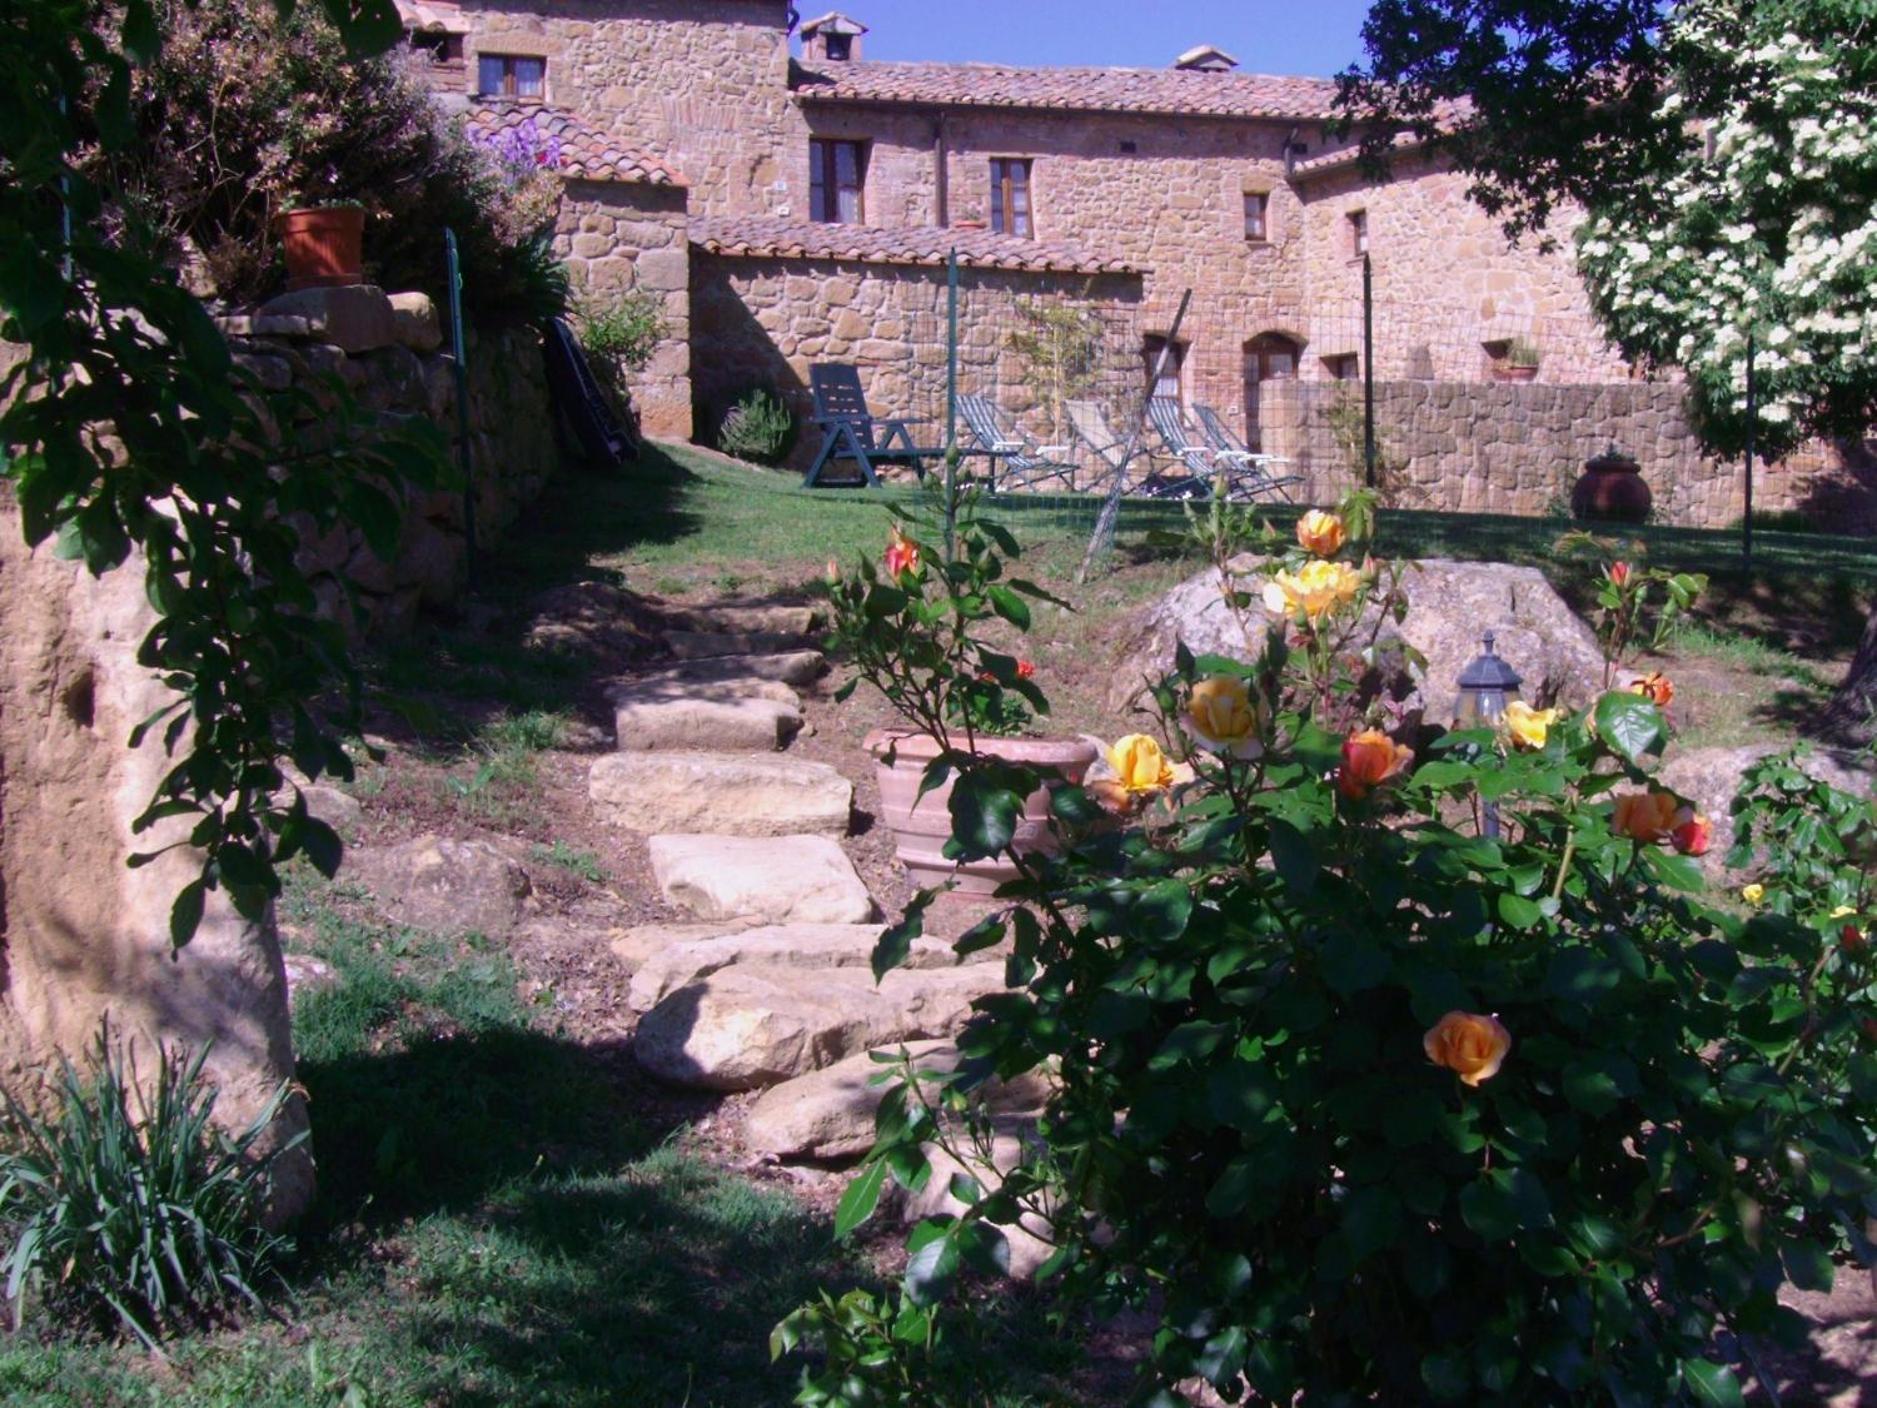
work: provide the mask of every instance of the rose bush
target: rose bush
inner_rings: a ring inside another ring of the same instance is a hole
[[[1868,950],[1841,942],[1842,909],[1868,914],[1877,814],[1776,759],[1750,773],[1730,865],[1764,864],[1757,908],[1709,895],[1677,832],[1697,819],[1653,775],[1670,728],[1650,696],[1612,688],[1586,712],[1402,740],[1351,677],[1362,661],[1335,649],[1389,579],[1376,567],[1319,612],[1281,588],[1258,664],[1179,652],[1156,691],[1153,734],[1129,739],[1116,774],[1163,789],[1155,806],[1117,815],[1082,788],[1054,792],[1062,853],[1024,856],[998,910],[956,943],[961,954],[1006,942],[1009,991],[981,1000],[951,1072],[901,1066],[878,1114],[876,1146],[836,1215],[843,1234],[868,1217],[889,1178],[916,1189],[931,1178],[934,1143],[962,1167],[950,1187],[964,1211],[917,1224],[902,1293],[922,1336],[879,1341],[804,1379],[803,1403],[903,1402],[947,1400],[943,1381],[918,1370],[967,1267],[997,1268],[1012,1224],[1044,1229],[1055,1250],[1037,1275],[1074,1300],[1152,1315],[1156,1328],[1139,1401],[1172,1405],[1172,1384],[1200,1376],[1228,1399],[1265,1403],[1730,1404],[1742,1393],[1721,1345],[1801,1333],[1778,1288],[1829,1286],[1835,1256],[1869,1254],[1877,1025]],[[953,847],[966,856],[1006,849],[1015,805],[1036,779],[959,757],[977,800],[954,816]],[[992,1165],[985,1083],[1036,1072],[1054,1092],[1018,1164]],[[876,968],[899,963],[918,928],[923,901],[881,939]],[[778,1352],[819,1334],[807,1311],[784,1324]],[[1474,818],[1494,803],[1501,834],[1484,836]],[[1276,565],[1274,581],[1310,570],[1294,558]]]

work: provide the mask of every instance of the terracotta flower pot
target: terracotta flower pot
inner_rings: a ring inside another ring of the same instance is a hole
[[[1652,507],[1653,493],[1641,476],[1639,462],[1612,447],[1608,452],[1589,461],[1573,489],[1571,503],[1573,516],[1580,519],[1635,523],[1645,521]]]
[[[1538,373],[1538,366],[1500,365],[1494,369],[1495,379],[1502,382],[1532,382]]]
[[[290,290],[348,285],[362,282],[362,239],[364,210],[356,206],[331,206],[287,210],[276,217],[276,227],[282,239]]]
[[[925,889],[955,878],[957,893],[987,896],[1018,873],[1008,858],[955,864],[943,856],[943,848],[952,831],[949,804],[952,779],[914,803],[925,767],[940,751],[933,737],[904,730],[875,730],[864,742],[877,759],[876,776],[882,800],[882,819],[895,835],[897,855],[916,885]],[[1097,757],[1097,748],[1087,741],[1014,738],[979,738],[978,753],[1018,764],[1054,769],[1071,784],[1079,784]],[[1022,852],[1046,852],[1053,847],[1047,786],[1028,796],[1017,825],[1016,846]],[[890,744],[895,748],[891,767],[885,759]]]

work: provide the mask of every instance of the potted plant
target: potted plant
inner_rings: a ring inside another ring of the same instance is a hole
[[[288,206],[275,217],[275,226],[281,237],[290,290],[356,284],[363,281],[362,260],[363,207],[356,201],[319,202],[289,199]]]
[[[863,679],[880,691],[905,723],[874,731],[865,742],[876,760],[884,823],[894,832],[898,856],[922,890],[950,881],[963,894],[989,894],[1018,873],[1008,851],[1032,852],[1053,847],[1050,801],[1054,787],[1081,783],[1100,751],[1092,741],[1027,737],[1034,720],[1050,709],[1028,661],[984,644],[976,633],[995,617],[1025,631],[1030,623],[1029,599],[1053,599],[1032,583],[1004,573],[1020,550],[1004,528],[976,517],[971,489],[939,490],[952,496],[937,514],[907,513],[897,517],[879,562],[869,557],[833,584],[832,640],[856,672],[836,696],[845,700]],[[1009,770],[1042,777],[1044,785],[1027,788],[1019,814],[984,817],[996,854],[961,860],[946,851],[956,817],[974,809],[976,791],[1001,775],[999,768],[975,768],[965,797],[954,795],[959,765],[992,758]]]
[[[1535,342],[1521,338],[1515,338],[1508,342],[1495,367],[1497,379],[1510,382],[1530,382],[1535,378],[1541,362],[1541,351]]]

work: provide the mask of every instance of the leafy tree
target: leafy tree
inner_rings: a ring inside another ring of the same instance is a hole
[[[1571,203],[1586,212],[1576,236],[1579,266],[1600,321],[1628,356],[1646,366],[1680,368],[1688,377],[1694,426],[1710,449],[1738,454],[1751,429],[1762,452],[1780,455],[1812,436],[1862,438],[1877,415],[1877,101],[1876,5],[1866,0],[1697,0],[1671,7],[1625,0],[1518,0],[1480,5],[1458,0],[1378,0],[1363,31],[1370,62],[1343,75],[1343,99],[1371,157],[1384,160],[1401,130],[1443,152],[1473,180],[1472,197],[1502,220],[1509,236],[1556,235],[1545,223]],[[1831,732],[1868,738],[1877,704],[1877,616],[1873,618],[1854,668],[1825,720]],[[1761,398],[1750,427],[1745,397],[1749,339]]]
[[[309,776],[349,774],[350,763],[314,702],[343,684],[357,691],[336,626],[317,618],[312,594],[295,565],[296,521],[322,532],[340,520],[358,524],[381,554],[395,550],[402,485],[433,480],[444,460],[428,427],[363,430],[340,386],[270,395],[242,375],[209,315],[158,256],[160,236],[109,181],[112,160],[138,140],[130,103],[135,76],[160,56],[165,38],[151,0],[21,0],[0,11],[0,337],[25,349],[0,382],[0,469],[15,494],[29,543],[49,541],[100,574],[141,553],[156,620],[138,656],[180,694],[176,707],[138,727],[132,741],[159,724],[176,761],[136,825],[140,832],[167,818],[193,818],[188,839],[204,851],[202,872],[175,900],[171,938],[185,944],[199,923],[208,890],[222,889],[243,913],[258,914],[278,889],[276,865],[301,852],[330,873],[338,862],[338,840],[293,791],[281,802],[283,752]],[[354,53],[381,52],[401,34],[392,0],[321,0],[327,16]]]

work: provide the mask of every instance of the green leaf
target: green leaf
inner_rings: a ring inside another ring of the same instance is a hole
[[[1700,866],[1693,858],[1657,848],[1646,848],[1639,853],[1644,866],[1658,882],[1671,889],[1683,892],[1698,892],[1706,889],[1706,881]]]
[[[1355,1190],[1346,1198],[1342,1218],[1342,1229],[1355,1260],[1359,1262],[1391,1246],[1399,1235],[1403,1209],[1399,1199],[1388,1187],[1377,1185]]]
[[[1536,902],[1508,891],[1498,894],[1497,909],[1502,920],[1514,928],[1521,930],[1529,930],[1540,922],[1544,916],[1544,912]]]
[[[907,1239],[908,1259],[904,1282],[907,1294],[916,1304],[929,1305],[942,1298],[958,1274],[962,1261],[955,1222],[929,1219],[916,1227]]]
[[[908,958],[912,941],[923,933],[923,916],[937,895],[938,891],[922,890],[909,903],[900,921],[884,930],[877,940],[871,956],[871,969],[877,982]]]
[[[1593,716],[1598,737],[1632,764],[1639,764],[1644,756],[1659,753],[1666,739],[1666,723],[1656,706],[1644,696],[1622,691],[1612,691],[1602,695],[1596,703]]]
[[[1728,1366],[1716,1364],[1704,1359],[1689,1359],[1682,1362],[1682,1371],[1685,1382],[1696,1402],[1715,1408],[1744,1408],[1744,1399],[1738,1380]]]
[[[169,922],[170,937],[173,948],[185,947],[193,937],[203,917],[207,884],[206,879],[198,878],[184,886],[172,903]]]
[[[1192,1021],[1175,1028],[1163,1041],[1148,1063],[1148,1070],[1165,1071],[1183,1063],[1201,1060],[1210,1055],[1234,1030],[1229,1024],[1200,1021]]]
[[[834,1234],[837,1240],[844,1239],[869,1218],[877,1205],[890,1170],[885,1160],[875,1160],[868,1163],[848,1186],[837,1206],[834,1221]]]
[[[959,850],[961,860],[979,859],[999,855],[1014,838],[1023,802],[1021,796],[979,772],[969,771],[959,776],[949,799],[949,809],[952,820],[952,838]]]
[[[987,595],[995,612],[1020,630],[1029,630],[1031,623],[1031,613],[1028,605],[1019,594],[1006,585],[992,584],[987,589]]]
[[[1319,869],[1317,859],[1307,837],[1290,823],[1282,820],[1272,820],[1269,830],[1269,844],[1274,865],[1285,884],[1299,899],[1314,893]]]

